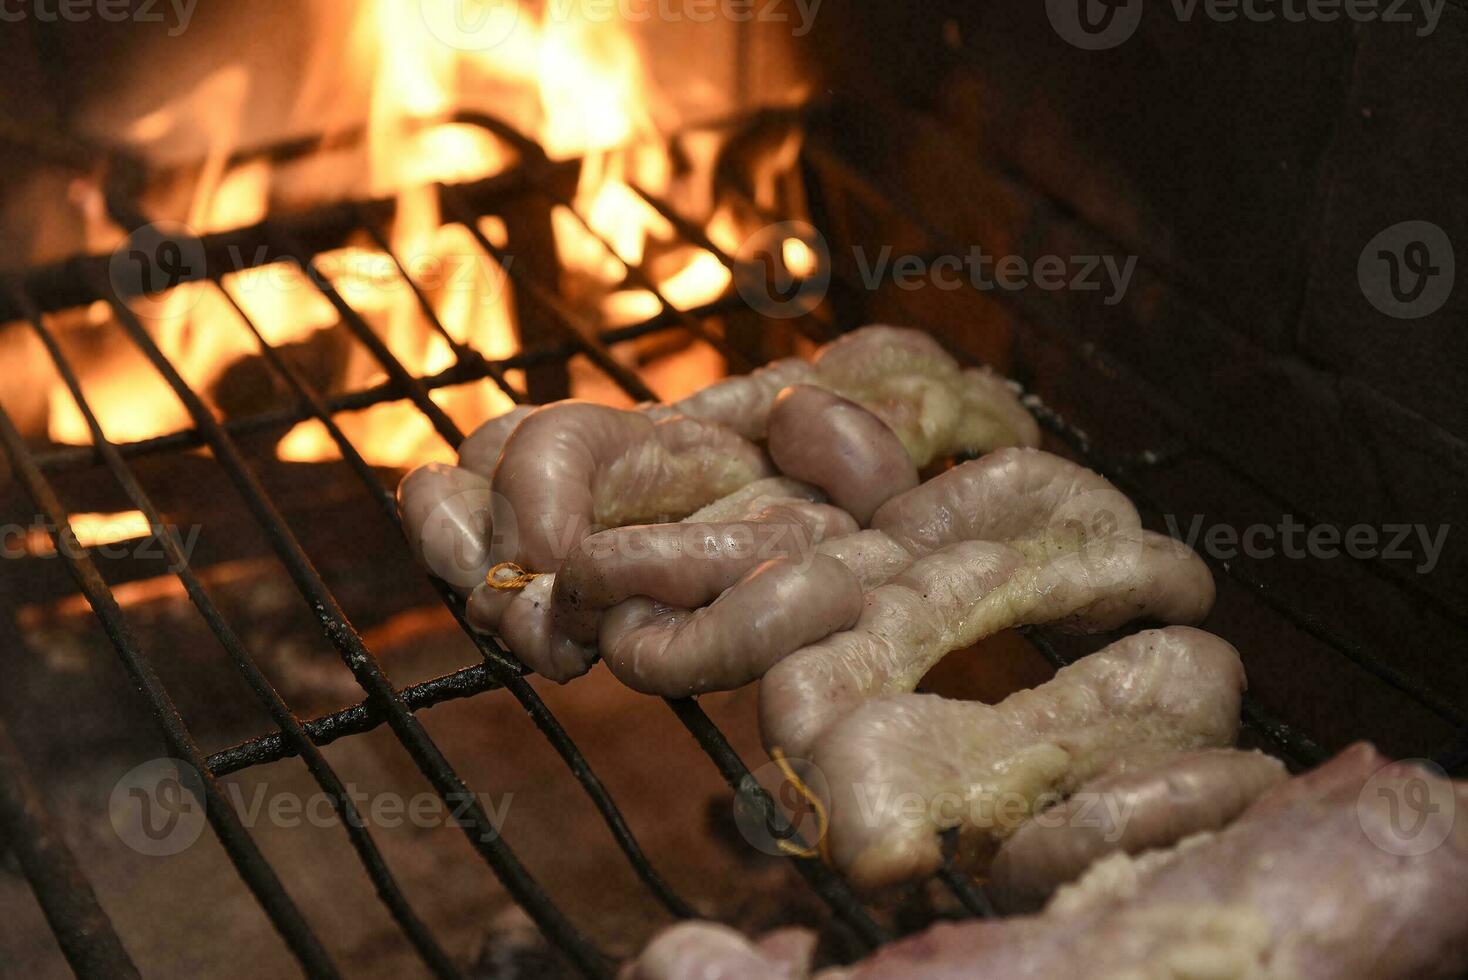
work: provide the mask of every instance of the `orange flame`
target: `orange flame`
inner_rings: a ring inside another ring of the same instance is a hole
[[[684,310],[710,302],[730,289],[731,274],[712,253],[680,242],[672,226],[633,189],[634,184],[662,197],[677,189],[692,214],[711,215],[708,235],[732,254],[752,227],[750,216],[715,201],[711,192],[719,138],[702,132],[685,140],[678,175],[661,131],[677,123],[654,87],[628,26],[587,12],[580,0],[540,6],[498,0],[485,6],[479,27],[504,35],[489,48],[467,28],[461,0],[366,0],[327,36],[339,47],[321,62],[345,65],[367,82],[341,88],[366,95],[365,173],[337,182],[396,199],[395,219],[382,233],[450,337],[497,360],[519,349],[512,287],[503,271],[460,224],[445,224],[433,183],[476,180],[516,165],[516,151],[487,130],[448,120],[459,109],[491,111],[540,143],[552,158],[583,161],[572,204],[591,230],[562,206],[549,213],[570,297],[608,325],[655,316],[661,304],[651,291],[626,281],[629,266],[645,267],[670,305]],[[181,286],[158,299],[149,321],[156,339],[192,386],[208,394],[234,362],[257,354],[254,337],[239,322],[231,297],[272,345],[308,345],[342,329],[335,311],[297,267],[277,263],[223,275],[224,296],[212,283]],[[135,121],[132,136],[144,142],[184,127],[207,132],[210,151],[194,183],[185,219],[196,233],[224,230],[261,221],[283,195],[281,171],[259,160],[231,165],[250,81],[242,68],[221,67],[171,106]],[[366,238],[316,259],[320,270],[410,372],[427,377],[454,366],[451,343],[427,323],[420,303],[390,255]],[[187,416],[140,359],[114,360],[85,386],[111,438],[134,441],[188,426]],[[392,467],[453,458],[453,453],[413,405],[400,400],[334,419],[371,464]],[[435,390],[432,398],[466,431],[512,404],[492,382],[484,381]],[[723,368],[710,349],[694,345],[678,367],[657,370],[658,390],[671,398],[716,378]],[[280,440],[276,452],[287,461],[317,461],[339,455],[325,427],[313,419],[296,426]],[[385,371],[359,343],[344,343],[331,390],[355,390],[387,380]],[[757,207],[773,206],[777,180],[792,169],[798,142],[791,140],[759,162],[753,181]],[[51,393],[50,436],[59,443],[87,443],[90,435],[60,383]],[[93,196],[82,195],[95,245],[112,248],[119,237]],[[303,87],[298,112],[317,111],[331,81],[318,78]],[[485,218],[480,229],[497,246],[506,245],[507,231],[499,218]],[[807,259],[793,239],[785,248],[793,266]],[[101,330],[105,308],[91,313]]]

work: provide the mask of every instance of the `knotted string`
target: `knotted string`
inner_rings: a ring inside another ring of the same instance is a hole
[[[817,816],[818,826],[817,845],[803,848],[787,840],[776,840],[777,847],[785,854],[802,858],[820,857],[829,864],[827,837],[829,819],[825,806],[817,795],[793,769],[781,748],[775,747],[770,750],[771,758],[787,780],[794,788],[811,806]]]
[[[501,591],[519,590],[526,586],[542,573],[527,572],[516,563],[507,561],[497,564],[490,569],[486,575],[485,582],[490,588]],[[510,571],[512,575],[507,578],[497,578],[498,573],[502,570]]]

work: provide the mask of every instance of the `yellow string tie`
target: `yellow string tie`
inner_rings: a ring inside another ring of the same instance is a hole
[[[513,562],[502,562],[492,567],[488,572],[485,579],[486,585],[495,590],[506,591],[522,589],[535,579],[540,573],[527,572],[520,566]],[[496,577],[502,569],[512,573],[511,577],[505,578]]]
[[[777,840],[777,847],[785,854],[802,858],[820,857],[829,864],[827,837],[829,818],[823,802],[818,797],[793,769],[782,749],[775,747],[770,750],[770,756],[785,778],[804,799],[809,803],[816,814],[818,823],[818,838],[816,846],[803,848],[787,840]]]

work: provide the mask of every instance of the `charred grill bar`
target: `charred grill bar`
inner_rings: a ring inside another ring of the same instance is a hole
[[[58,549],[152,712],[170,752],[199,770],[209,819],[236,868],[304,970],[312,976],[334,976],[337,967],[216,784],[217,777],[299,755],[322,790],[336,802],[355,850],[384,904],[425,965],[438,977],[459,972],[409,903],[368,830],[351,817],[351,800],[318,747],[387,725],[444,801],[473,796],[414,714],[435,705],[503,688],[521,705],[590,799],[631,868],[671,916],[688,917],[693,908],[664,882],[582,753],[525,678],[526,669],[495,641],[465,628],[482,660],[444,676],[401,689],[393,684],[337,602],[235,441],[243,433],[283,430],[304,419],[318,419],[387,522],[400,523],[392,493],[334,420],[336,413],[391,401],[410,400],[452,447],[465,435],[430,396],[439,388],[490,378],[516,403],[533,397],[510,383],[507,370],[537,368],[541,390],[564,383],[567,359],[581,353],[634,401],[657,397],[639,375],[614,356],[610,344],[663,331],[681,331],[712,344],[740,371],[761,359],[739,348],[710,321],[731,312],[751,313],[736,296],[687,312],[676,310],[644,268],[629,266],[627,282],[651,290],[662,308],[656,317],[608,331],[586,321],[561,298],[554,271],[513,262],[476,227],[483,215],[570,205],[577,167],[547,161],[538,147],[520,141],[521,165],[495,178],[439,190],[445,216],[468,227],[479,247],[509,269],[522,317],[523,352],[496,362],[451,337],[381,231],[393,215],[390,201],[344,204],[204,239],[209,269],[198,274],[225,295],[270,368],[296,399],[296,406],[220,421],[184,379],[108,281],[106,258],[84,257],[14,279],[0,295],[0,319],[28,321],[75,400],[92,434],[93,447],[34,452],[0,409],[0,442],[30,499],[57,529]],[[359,702],[310,720],[299,719],[271,684],[169,532],[159,535],[189,597],[277,729],[209,754],[197,744],[98,567],[79,548],[48,474],[101,464],[156,530],[164,519],[130,469],[129,460],[208,446],[364,693]],[[345,329],[375,357],[389,381],[369,389],[327,398],[282,355],[217,279],[230,254],[254,256],[258,244],[314,273],[314,257],[360,231],[377,243],[415,294],[428,327],[449,340],[457,362],[435,377],[415,377],[322,274],[309,281],[336,310]],[[136,444],[110,443],[48,321],[50,313],[100,299],[108,302],[117,321],[190,412],[194,427]],[[1453,768],[1468,743],[1468,715],[1434,690],[1431,677],[1411,676],[1254,577],[1242,563],[1213,566],[1295,625],[1464,733],[1464,741],[1443,751],[1440,761]],[[563,954],[587,976],[611,976],[615,963],[566,917],[475,803],[464,831],[501,883]],[[65,951],[81,974],[106,975],[120,959],[107,943],[108,925],[79,872],[62,860],[31,875]],[[1135,457],[1115,458],[1061,415],[1034,400],[1031,405],[1046,430],[1149,509],[1162,512],[1136,480],[1199,453],[1248,476],[1181,418],[1179,443]],[[783,835],[792,830],[723,734],[694,700],[667,703],[743,803]],[[839,878],[816,859],[790,860],[861,947],[877,946],[891,937]],[[1250,697],[1244,719],[1262,743],[1304,768],[1327,755],[1309,734]],[[910,217],[899,195],[816,143],[806,150],[824,177],[867,205]],[[741,265],[668,203],[638,190],[686,242],[709,251],[733,272]],[[991,914],[984,893],[950,868],[938,877],[970,914]],[[856,324],[820,308],[799,318],[793,327],[822,340]],[[1387,567],[1366,563],[1385,587],[1404,589],[1465,625],[1461,616]],[[860,306],[861,284],[838,262],[833,269],[834,307]],[[0,772],[0,800],[22,803],[35,794],[8,758]],[[43,813],[30,808],[20,851],[52,835]],[[1067,659],[1042,629],[1026,635],[1056,667]],[[463,601],[444,584],[434,581],[447,609],[464,626]],[[1022,331],[1047,328],[1020,316]],[[913,310],[911,324],[927,326]]]

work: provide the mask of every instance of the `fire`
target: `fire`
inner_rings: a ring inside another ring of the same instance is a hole
[[[355,79],[307,79],[297,112],[317,115],[339,81],[343,99],[359,98],[366,123],[358,175],[332,173],[337,195],[391,197],[397,205],[391,226],[380,229],[393,255],[366,237],[315,261],[322,273],[412,373],[427,377],[454,366],[454,348],[430,324],[395,255],[449,336],[493,359],[519,350],[513,283],[463,226],[445,222],[434,183],[473,181],[517,165],[517,150],[484,128],[453,121],[455,111],[491,112],[539,143],[553,159],[581,161],[571,210],[547,201],[567,298],[610,326],[658,314],[658,296],[627,276],[631,267],[645,268],[669,304],[685,311],[726,294],[733,277],[717,256],[687,244],[636,189],[674,199],[708,223],[709,237],[730,253],[763,221],[745,209],[717,202],[712,191],[721,138],[700,131],[683,142],[677,168],[666,137],[681,122],[653,85],[629,26],[592,14],[577,0],[542,5],[499,0],[479,6],[462,0],[363,0],[342,23],[319,33],[337,47],[317,61],[344,66]],[[148,320],[153,335],[192,386],[207,393],[228,379],[231,366],[258,354],[256,340],[239,318],[238,306],[270,344],[286,349],[340,349],[327,392],[354,390],[386,381],[386,373],[361,344],[344,336],[337,312],[298,267],[279,262],[225,274],[219,282],[179,286],[151,302]],[[198,234],[260,222],[282,200],[297,201],[301,187],[262,159],[231,164],[240,145],[239,118],[251,90],[243,68],[220,68],[174,104],[134,122],[131,136],[143,144],[177,130],[204,130],[209,156],[192,178],[183,219]],[[106,371],[84,382],[111,439],[136,440],[187,427],[190,421],[172,397],[137,397],[159,385],[145,362],[111,361]],[[369,463],[390,468],[453,458],[453,452],[412,404],[399,401],[336,416],[336,422]],[[464,431],[510,407],[512,401],[490,381],[438,389],[431,396]],[[710,349],[697,345],[648,376],[671,398],[718,377],[723,366]],[[338,451],[324,425],[310,419],[289,430],[276,447],[281,459],[303,462],[337,458]],[[764,156],[751,176],[756,207],[775,208],[777,182],[792,171],[799,143],[792,137]],[[50,435],[57,442],[83,444],[91,440],[79,412],[59,383],[51,396]],[[95,194],[80,196],[96,247],[114,248],[122,233],[108,222]],[[507,230],[499,218],[484,218],[479,229],[500,248],[507,244]],[[784,246],[792,269],[815,264],[794,238]]]
[[[153,533],[151,525],[139,510],[111,513],[76,513],[69,515],[68,522],[80,546],[84,548],[96,548],[150,537]],[[32,557],[48,557],[55,554],[56,547],[48,531],[40,527],[28,529],[23,538],[23,548]]]

